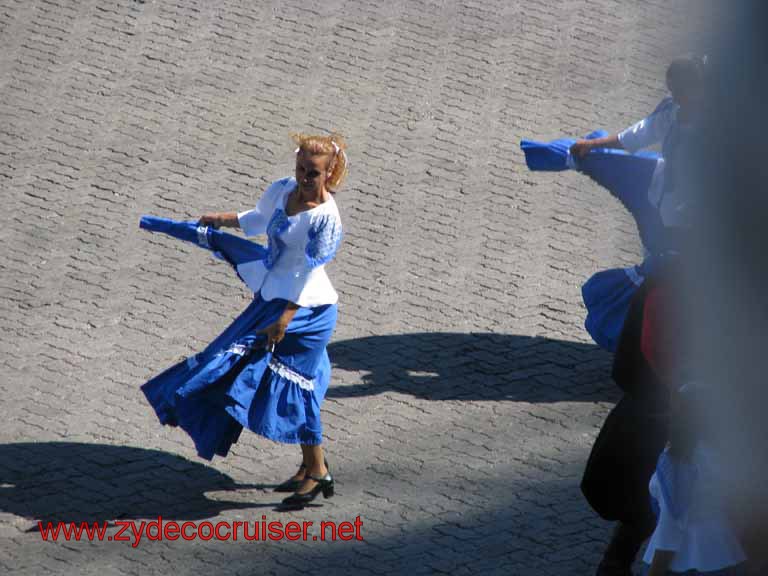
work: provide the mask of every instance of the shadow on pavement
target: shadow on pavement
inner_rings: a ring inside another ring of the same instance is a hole
[[[364,372],[361,384],[344,385],[335,381],[328,390],[328,397],[337,398],[368,396],[392,390],[431,400],[507,400],[537,402],[613,400],[619,395],[610,377],[612,356],[595,345],[544,338],[490,333],[414,333],[398,335],[375,336],[331,343],[328,350],[333,366],[343,370]]]
[[[228,476],[208,466],[162,451],[111,445],[60,442],[0,444],[0,511],[35,520],[47,521],[110,521],[116,519],[155,518],[159,516],[176,520],[198,520],[218,516],[223,510],[273,507],[275,503],[256,503],[214,500],[207,497],[205,492],[268,488],[270,486],[237,484]]]

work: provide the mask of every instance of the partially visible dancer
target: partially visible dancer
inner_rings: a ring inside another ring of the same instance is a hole
[[[645,552],[642,575],[647,576],[746,576],[746,557],[729,519],[723,491],[723,479],[726,475],[722,460],[709,434],[712,430],[701,421],[702,410],[698,408],[707,392],[702,386],[687,383],[678,392],[673,394],[669,444],[659,457],[656,469],[649,483],[649,489],[658,520]]]
[[[638,288],[663,258],[679,250],[680,237],[690,225],[690,187],[685,184],[683,176],[692,145],[696,140],[704,86],[706,59],[698,56],[683,56],[670,63],[666,72],[666,84],[672,96],[663,99],[652,114],[617,134],[609,135],[599,130],[582,140],[562,139],[544,144],[528,141],[521,142],[528,166],[533,170],[562,170],[572,168],[581,171],[606,188],[624,204],[635,218],[645,254],[644,263],[624,269],[612,269],[595,273],[581,288],[587,312],[585,327],[597,344],[609,351],[615,351],[630,302]],[[662,143],[662,154],[639,151]]]
[[[676,317],[669,309],[673,284],[671,273],[657,269],[644,283],[633,297],[614,360],[613,379],[625,394],[608,416],[592,448],[582,480],[581,489],[589,504],[603,519],[616,522],[613,533],[596,572],[597,576],[629,576],[638,551],[654,529],[655,519],[648,495],[648,484],[668,437],[670,384],[676,377]]]
[[[666,70],[666,84],[671,96],[663,99],[653,113],[617,134],[599,138],[579,140],[571,148],[571,154],[581,159],[595,149],[604,148],[622,149],[634,153],[658,144],[662,145],[662,158],[651,181],[647,196],[649,203],[657,209],[656,223],[644,223],[648,230],[642,237],[645,254],[644,262],[636,267],[599,272],[592,276],[581,289],[588,314],[585,324],[589,332],[602,341],[611,342],[620,332],[620,324],[617,320],[630,301],[628,297],[666,254],[678,252],[681,232],[691,226],[691,206],[690,187],[684,181],[692,149],[696,142],[698,124],[704,93],[706,58],[692,55],[674,59]]]
[[[142,386],[142,390],[163,424],[178,425],[192,437],[200,457],[210,459],[215,455],[225,456],[244,427],[275,442],[301,445],[301,459],[297,473],[277,487],[277,491],[294,493],[282,502],[287,506],[301,508],[322,493],[325,498],[334,495],[334,483],[324,455],[320,408],[330,382],[331,367],[326,348],[336,325],[338,296],[323,267],[334,258],[342,237],[341,218],[333,195],[347,175],[346,145],[340,136],[298,135],[293,136],[296,143],[295,176],[272,182],[251,211],[206,214],[200,218],[198,233],[205,237],[205,226],[241,228],[247,237],[265,234],[269,243],[258,258],[237,266],[238,274],[254,292],[254,300],[238,318],[203,351],[163,372]]]

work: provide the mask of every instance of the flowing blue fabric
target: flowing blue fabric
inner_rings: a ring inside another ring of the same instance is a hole
[[[266,336],[259,332],[279,319],[288,302],[280,299],[265,301],[258,292],[249,306],[214,340],[201,352],[174,365],[144,384],[141,389],[162,424],[181,427],[192,438],[199,456],[210,460],[215,455],[225,456],[244,428],[278,442],[316,445],[322,442],[320,408],[330,381],[331,368],[326,348],[336,324],[337,305],[329,305],[299,309],[289,325],[284,338],[273,351],[266,351]],[[233,235],[187,223],[152,217],[143,217],[140,224],[142,228],[167,234],[220,253],[232,266],[263,259],[267,252],[262,246]]]
[[[655,252],[655,246],[663,236],[663,227],[658,208],[649,201],[648,194],[654,172],[660,159],[659,154],[652,152],[640,152],[633,154],[617,149],[593,149],[585,157],[577,159],[571,156],[569,149],[577,140],[570,138],[563,138],[544,143],[528,140],[521,140],[521,146],[529,169],[535,171],[560,171],[568,169],[575,169],[585,174],[598,184],[605,188],[622,203],[634,218],[643,244],[650,252]],[[607,135],[606,131],[595,131],[585,138],[592,139]]]
[[[185,241],[190,242],[200,247],[210,250],[233,266],[238,272],[238,266],[259,260],[264,260],[267,256],[267,249],[262,245],[233,234],[220,231],[212,227],[201,226],[195,222],[186,222],[146,215],[140,218],[140,228],[153,232],[160,232]]]
[[[210,460],[215,455],[225,456],[238,438],[243,427],[277,442],[315,445],[322,443],[322,427],[319,410],[330,381],[331,368],[326,349],[336,323],[337,305],[299,309],[289,326],[285,336],[273,353],[265,350],[266,338],[258,332],[278,319],[286,306],[285,300],[265,301],[258,295],[238,318],[203,351],[173,366],[147,382],[141,388],[162,424],[179,426],[187,432],[194,442],[199,456]],[[313,384],[309,390],[272,368],[275,363]]]
[[[637,280],[643,281],[642,266],[637,266],[630,269],[611,269],[594,273],[582,287],[582,297],[588,312],[585,322],[585,328],[599,346],[608,351],[615,351],[618,345],[621,332],[631,301],[639,286]]]
[[[576,159],[570,153],[570,148],[577,140],[572,138],[562,138],[547,142],[521,140],[521,146],[529,169],[536,171],[560,171],[570,169],[578,170],[606,189],[624,205],[635,221],[643,245],[651,255],[662,252],[665,232],[658,208],[650,202],[648,193],[660,156],[652,152],[642,152],[631,154],[623,150],[611,149],[593,149],[584,158]],[[595,342],[606,350],[615,351],[632,297],[654,263],[654,256],[650,256],[641,265],[626,269],[612,269],[596,273],[582,287],[582,295],[587,311],[585,327]],[[599,130],[587,135],[587,140],[606,136],[607,132]]]

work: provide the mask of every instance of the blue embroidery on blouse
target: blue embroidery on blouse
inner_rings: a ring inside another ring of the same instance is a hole
[[[273,214],[267,226],[266,232],[268,239],[268,244],[267,253],[264,262],[264,266],[270,271],[277,261],[282,250],[285,244],[279,237],[290,225],[288,218],[283,209],[277,208]]]
[[[332,260],[342,240],[342,229],[340,223],[337,218],[330,216],[323,216],[318,222],[311,225],[308,232],[308,236],[309,240],[305,250],[308,263],[311,268],[315,268]]]

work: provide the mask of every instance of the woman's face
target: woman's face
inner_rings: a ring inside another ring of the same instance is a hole
[[[325,186],[328,175],[327,171],[329,159],[328,155],[318,154],[311,154],[301,150],[296,157],[296,172],[295,176],[298,184],[300,194],[306,199],[314,197],[325,189]]]
[[[694,109],[700,102],[703,91],[700,80],[689,78],[683,81],[673,82],[668,81],[668,87],[671,93],[673,99],[681,108],[690,109]]]

